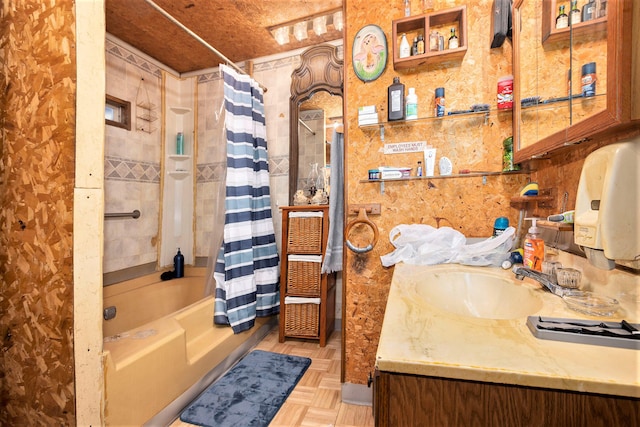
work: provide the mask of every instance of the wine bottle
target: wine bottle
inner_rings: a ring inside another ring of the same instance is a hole
[[[581,13],[579,9],[577,7],[577,0],[571,0],[571,9],[569,15],[569,17],[570,25],[574,25],[581,22]]]
[[[568,15],[565,12],[565,7],[566,6],[562,5],[559,8],[559,14],[556,19],[556,29],[560,29],[568,27],[569,23]]]
[[[448,41],[448,48],[450,49],[454,49],[459,47],[459,40],[455,33],[455,28],[451,28],[450,33],[452,34],[451,35]]]

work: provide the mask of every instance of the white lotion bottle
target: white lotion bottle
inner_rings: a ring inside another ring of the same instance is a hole
[[[408,94],[406,98],[406,120],[417,119],[418,117],[418,98],[415,92],[415,88],[411,87]]]
[[[428,148],[424,150],[425,166],[425,176],[430,177],[434,176],[435,167],[436,149],[434,148]]]

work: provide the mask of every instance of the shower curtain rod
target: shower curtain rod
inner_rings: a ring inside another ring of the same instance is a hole
[[[151,6],[172,22],[207,48],[225,61],[227,65],[231,66],[233,68],[237,71],[242,74],[249,75],[223,54],[175,18],[170,14],[155,3],[151,0],[145,0],[145,2]],[[267,92],[267,88],[260,83],[256,82],[265,93]]]

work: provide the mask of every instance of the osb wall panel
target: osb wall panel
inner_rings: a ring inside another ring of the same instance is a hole
[[[0,425],[71,425],[75,424],[73,342],[72,217],[74,178],[75,38],[74,1],[25,2],[8,0],[0,9],[0,40],[2,135],[0,166],[0,266],[2,270],[0,301],[0,335],[2,339],[0,361]]]
[[[364,384],[373,368],[393,268],[382,268],[379,257],[394,250],[388,239],[390,230],[400,223],[415,223],[452,227],[469,237],[490,236],[495,217],[506,216],[515,224],[518,212],[510,206],[510,200],[529,179],[528,174],[489,177],[484,185],[481,177],[439,179],[385,183],[383,194],[379,184],[364,182],[368,169],[383,165],[413,167],[423,158],[421,153],[385,155],[381,151],[385,143],[413,141],[425,141],[437,148],[437,157],[446,156],[452,160],[454,173],[462,169],[481,171],[501,171],[502,141],[513,132],[510,112],[492,112],[486,122],[483,117],[422,122],[403,127],[386,127],[385,141],[381,141],[378,132],[358,128],[357,107],[365,105],[377,105],[380,117],[386,120],[387,108],[387,88],[397,75],[406,88],[416,87],[420,117],[432,116],[435,87],[445,87],[447,110],[469,108],[472,104],[485,103],[495,108],[497,79],[512,72],[512,54],[509,40],[501,48],[491,49],[491,0],[473,1],[435,0],[435,11],[462,5],[467,5],[469,47],[462,61],[395,72],[390,59],[383,74],[376,81],[364,83],[354,74],[352,60],[353,40],[357,31],[369,24],[376,24],[385,32],[389,45],[389,56],[393,55],[392,20],[403,17],[402,2],[346,0],[347,26],[345,45],[345,73],[347,136],[346,151],[347,205],[358,203],[381,203],[382,215],[370,216],[379,229],[380,238],[373,251],[363,255],[355,255],[347,250],[344,278],[345,286],[345,382]],[[367,229],[355,227],[348,237],[356,246],[366,246],[372,236]],[[412,14],[419,15],[421,1],[412,3]]]

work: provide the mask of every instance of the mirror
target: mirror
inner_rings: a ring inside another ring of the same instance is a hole
[[[559,13],[559,6],[564,5],[566,9],[570,3],[552,0],[546,1],[522,0],[514,3],[514,42],[518,41],[514,52],[514,67],[517,93],[515,98],[520,104],[515,107],[518,124],[514,144],[518,150],[527,149],[529,157],[544,153],[559,138],[564,141],[567,137],[566,130],[577,123],[584,122],[607,108],[607,17],[596,15],[589,20],[560,29],[556,28],[556,18]],[[596,72],[595,94],[584,95],[583,84],[587,75],[582,68],[595,62]]]
[[[305,101],[301,103],[298,109],[298,171],[296,188],[304,190],[307,197],[312,196],[316,189],[328,190],[328,183],[330,175],[330,148],[334,129],[342,124],[342,97],[323,91],[318,91]]]
[[[333,123],[342,123],[343,63],[337,56],[337,47],[330,45],[321,45],[310,48],[301,54],[301,66],[292,72],[290,106],[289,204],[293,205],[293,199],[297,190],[308,188],[308,180],[313,164],[317,163],[318,176],[324,177],[323,171],[330,161],[328,153]]]

